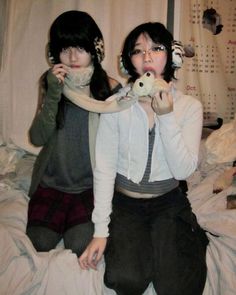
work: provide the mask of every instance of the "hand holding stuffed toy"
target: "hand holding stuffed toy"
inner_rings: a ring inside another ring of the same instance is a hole
[[[169,90],[168,91],[164,91],[156,92],[157,93],[153,96],[152,103],[152,107],[154,111],[157,115],[163,115],[169,113],[173,111],[173,99],[171,94]]]
[[[173,100],[172,96],[170,92],[172,84],[173,83],[168,84],[165,80],[161,79],[155,79],[154,74],[151,72],[146,72],[143,76],[136,80],[133,86],[132,90],[135,95],[141,97],[148,97],[152,99],[152,107],[155,112],[157,115],[161,115],[166,114],[172,111],[173,111]]]

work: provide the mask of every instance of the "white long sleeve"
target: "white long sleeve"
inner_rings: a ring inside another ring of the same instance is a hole
[[[174,112],[164,115],[158,117],[159,123],[160,136],[162,141],[166,161],[173,177],[179,180],[185,179],[193,173],[197,167],[198,161],[198,156],[202,130],[203,112],[201,103],[191,97],[184,96],[184,100],[176,101]]]
[[[96,150],[95,148],[96,158],[96,162],[94,172],[94,194],[95,198],[94,203],[95,208],[93,212],[92,219],[95,225],[95,232],[94,237],[108,237],[108,225],[110,221],[111,206],[114,189],[114,184],[117,170],[118,148],[118,138],[117,118],[116,114],[101,115],[101,117],[97,137]]]

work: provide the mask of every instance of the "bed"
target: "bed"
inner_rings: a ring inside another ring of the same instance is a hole
[[[0,143],[0,294],[19,295],[65,294],[74,295],[112,295],[116,293],[105,288],[103,283],[104,261],[100,262],[98,270],[82,271],[79,267],[76,255],[69,250],[65,250],[61,241],[55,249],[47,253],[37,253],[25,233],[27,218],[28,191],[32,169],[36,156],[11,144],[5,145]],[[209,243],[207,250],[207,260],[208,272],[204,295],[234,295],[236,288],[236,209],[226,209],[226,197],[230,194],[236,194],[236,183],[232,184],[217,194],[213,194],[213,184],[218,176],[232,165],[232,161],[220,163],[213,163],[209,164],[206,160],[206,145],[207,136],[201,140],[200,157],[199,166],[195,173],[188,179],[188,197],[200,224],[208,233]],[[156,294],[150,284],[144,295],[152,295]]]

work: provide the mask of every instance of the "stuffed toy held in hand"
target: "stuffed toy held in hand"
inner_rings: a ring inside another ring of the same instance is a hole
[[[166,93],[169,89],[169,86],[167,82],[165,80],[161,79],[155,79],[155,77],[153,73],[151,72],[146,72],[145,74],[135,81],[135,82],[132,88],[134,94],[139,97],[145,96],[149,96],[152,97],[155,93],[165,91]]]
[[[135,82],[132,89],[134,96],[139,97],[138,100],[143,102],[146,101],[151,101],[151,104],[152,108],[157,115],[161,115],[166,114],[172,111],[173,111],[173,99],[171,93],[172,82],[168,84],[165,80],[161,79],[155,79],[154,73],[150,72],[146,72],[145,74],[135,81]]]

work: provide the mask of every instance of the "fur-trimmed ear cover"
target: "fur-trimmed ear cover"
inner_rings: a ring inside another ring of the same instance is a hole
[[[168,84],[165,80],[161,79],[155,79],[155,77],[153,73],[151,72],[146,72],[144,75],[135,81],[132,88],[133,92],[136,96],[153,96],[155,93],[163,91],[168,91]]]

